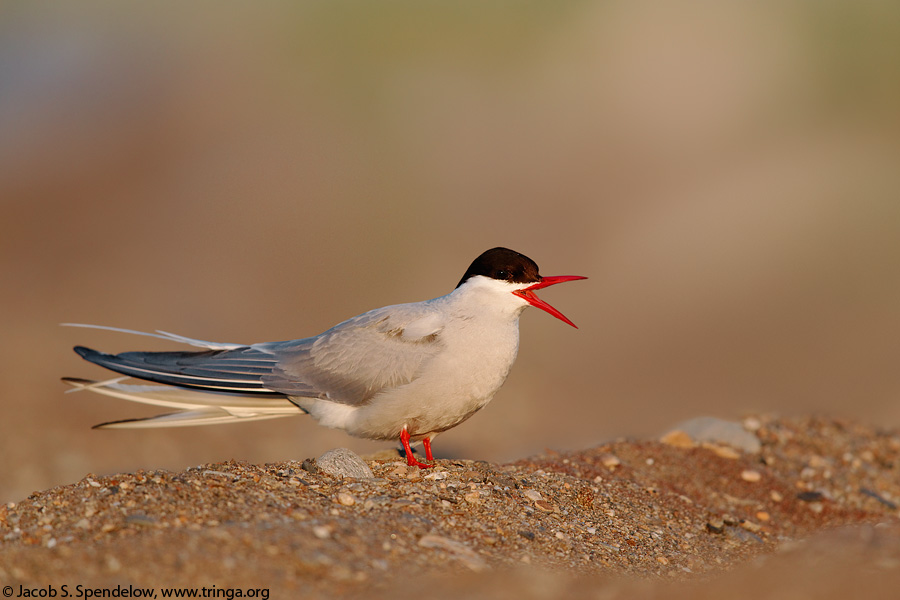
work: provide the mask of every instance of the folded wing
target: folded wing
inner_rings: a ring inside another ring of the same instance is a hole
[[[74,379],[66,380],[75,387],[129,400],[179,408],[192,414],[163,415],[153,424],[131,426],[152,426],[200,424],[250,418],[268,418],[298,413],[288,398],[313,398],[351,405],[363,404],[380,392],[412,382],[443,347],[440,335],[444,325],[440,313],[430,310],[427,303],[386,307],[369,312],[344,322],[316,337],[289,341],[247,345],[227,344],[218,345],[165,334],[168,339],[216,348],[199,351],[105,353],[79,346],[74,350],[85,359],[123,375],[160,384],[155,386],[126,385],[117,380],[97,383]],[[271,398],[276,402],[258,414],[259,398]],[[186,397],[185,390],[196,390]]]

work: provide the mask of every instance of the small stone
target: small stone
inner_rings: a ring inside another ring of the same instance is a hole
[[[388,473],[388,476],[395,478],[406,478],[408,471],[406,464],[398,464],[393,470]]]
[[[668,559],[662,556],[658,556],[657,558],[656,556],[656,561],[663,565],[668,565],[669,563]]]
[[[673,430],[681,430],[697,442],[710,442],[724,444],[749,453],[758,453],[762,447],[758,438],[751,432],[746,430],[742,423],[730,421],[713,417],[698,417],[678,424]]]
[[[320,471],[315,459],[311,458],[307,458],[302,462],[301,467],[303,470],[308,472],[312,474],[318,474]]]
[[[692,448],[697,446],[696,442],[686,433],[683,431],[677,429],[668,432],[660,438],[660,442],[661,442],[667,445],[679,448]]]
[[[331,537],[331,528],[327,526],[321,525],[312,527],[312,532],[315,537],[319,539],[327,539]]]
[[[808,460],[809,467],[816,469],[822,468],[828,465],[827,461],[822,457],[818,455],[811,455]]]
[[[466,502],[473,504],[479,504],[481,501],[481,497],[479,491],[472,491],[465,494],[463,497]]]
[[[723,520],[719,519],[713,519],[706,523],[706,527],[709,532],[716,534],[720,534],[724,533],[725,524]]]
[[[741,474],[741,478],[745,481],[753,483],[761,481],[761,474],[757,471],[749,469],[744,469]]]
[[[538,501],[543,499],[542,495],[539,491],[532,489],[528,489],[523,492],[523,495],[530,500],[534,501]]]
[[[769,495],[772,501],[776,502],[780,502],[784,499],[782,494],[776,490],[772,490]]]
[[[147,515],[138,513],[129,515],[125,518],[125,522],[130,525],[133,525],[141,527],[148,527],[157,525],[157,520]]]
[[[106,567],[108,571],[113,572],[117,572],[121,570],[122,566],[119,560],[115,556],[111,555],[107,555],[105,558]]]
[[[111,523],[105,523],[101,528],[101,532],[106,533],[108,533],[116,529],[116,525],[115,525]]]
[[[756,518],[761,521],[766,522],[768,522],[771,518],[770,514],[768,512],[764,511],[758,511],[756,514]]]
[[[355,504],[355,499],[350,493],[342,492],[337,495],[337,499],[340,504],[346,506],[351,506]]]
[[[471,570],[476,572],[485,570],[489,567],[486,562],[474,551],[464,544],[446,537],[432,534],[428,534],[419,539],[418,546],[425,548],[431,548],[441,550],[450,554]]]
[[[762,423],[760,419],[756,417],[751,416],[744,419],[742,423],[744,428],[748,431],[755,432],[762,428]]]
[[[740,524],[742,528],[746,530],[754,533],[760,531],[762,528],[762,526],[758,524],[751,521],[743,520]]]
[[[532,531],[521,530],[517,532],[520,536],[530,541],[532,541],[535,539],[535,535]]]
[[[702,447],[711,451],[722,459],[735,460],[741,457],[741,455],[738,451],[731,447],[707,442],[703,442]]]
[[[609,454],[604,454],[600,459],[602,464],[609,469],[612,470],[616,468],[621,465],[621,461],[615,455]]]
[[[350,450],[345,448],[337,448],[326,452],[315,461],[318,468],[332,476],[363,479],[369,479],[374,478],[374,475],[369,467],[357,454]]]
[[[802,501],[807,502],[817,502],[823,499],[824,495],[820,492],[816,491],[805,491],[797,494],[797,498]]]
[[[556,510],[556,507],[551,503],[544,500],[539,500],[535,502],[535,506],[541,510],[548,512],[552,512]]]

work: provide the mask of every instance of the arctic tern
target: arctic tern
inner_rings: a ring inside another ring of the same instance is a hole
[[[126,376],[103,381],[64,378],[72,387],[136,402],[172,408],[178,411],[147,418],[108,422],[95,428],[140,428],[203,425],[284,417],[307,413],[324,426],[340,429],[354,436],[381,440],[400,439],[410,466],[430,467],[415,458],[409,443],[423,442],[426,460],[433,461],[431,443],[436,435],[465,421],[490,401],[505,381],[518,352],[518,320],[526,306],[534,306],[575,327],[568,318],[535,295],[536,290],[567,281],[586,279],[580,276],[541,276],[534,260],[506,248],[492,248],[473,261],[452,293],[426,301],[383,307],[355,316],[316,336],[302,339],[245,345],[201,341],[161,331],[146,333],[104,326],[65,324],[153,336],[200,347],[201,351],[129,352],[113,355],[78,346],[73,349],[86,360]],[[151,385],[122,383],[129,377],[149,381]]]

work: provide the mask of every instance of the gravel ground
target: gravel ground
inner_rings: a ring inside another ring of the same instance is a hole
[[[684,432],[672,432],[659,441],[618,441],[588,450],[533,457],[507,465],[441,459],[432,470],[411,469],[393,453],[367,458],[373,479],[341,479],[320,471],[314,461],[253,465],[234,461],[200,466],[182,472],[148,471],[107,476],[86,475],[80,482],[36,493],[17,503],[0,507],[0,583],[14,594],[55,590],[60,598],[88,589],[111,594],[139,586],[162,588],[206,586],[208,596],[244,595],[314,598],[395,596],[397,591],[438,598],[515,596],[520,598],[667,597],[761,597],[774,590],[797,589],[824,597],[846,597],[848,591],[892,598],[900,584],[900,434],[837,419],[754,417],[745,418],[742,426],[762,443],[758,452],[741,451],[722,442],[697,442]]]

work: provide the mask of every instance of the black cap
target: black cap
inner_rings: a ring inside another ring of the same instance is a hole
[[[479,275],[494,279],[516,283],[535,283],[541,281],[538,265],[531,259],[524,255],[506,248],[498,247],[486,251],[473,261],[456,287],[460,286],[470,278]]]

